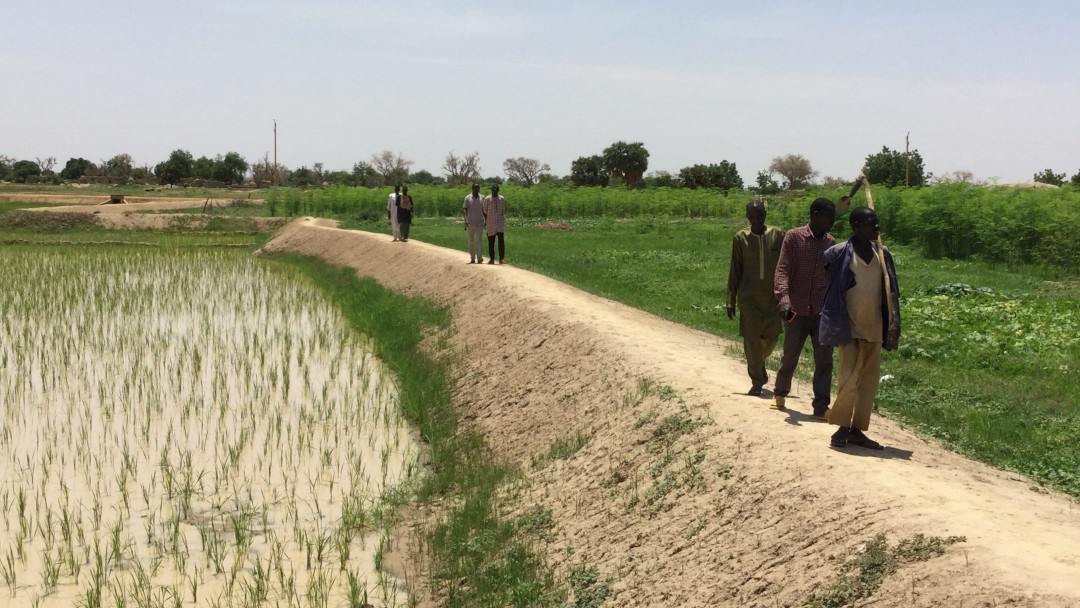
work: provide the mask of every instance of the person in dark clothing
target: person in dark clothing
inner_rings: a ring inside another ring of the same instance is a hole
[[[491,194],[484,198],[483,208],[485,217],[485,224],[488,240],[489,264],[495,264],[495,247],[497,238],[498,244],[499,265],[504,263],[505,253],[504,235],[505,225],[505,212],[506,200],[499,193],[499,184],[492,184],[491,189]]]
[[[403,185],[401,193],[397,200],[398,215],[397,217],[401,235],[401,241],[407,242],[409,235],[413,210],[414,209],[412,196],[408,194],[408,187]]]
[[[819,336],[819,319],[824,301],[826,278],[824,252],[837,241],[829,232],[835,221],[835,204],[827,198],[818,198],[810,205],[810,220],[807,225],[787,231],[784,237],[775,273],[774,290],[781,316],[786,325],[780,366],[777,372],[771,408],[784,410],[786,398],[790,391],[793,375],[807,337],[811,338],[814,353],[813,396],[812,404],[814,418],[824,419],[829,405],[833,363],[833,347],[821,343]]]
[[[899,292],[893,259],[888,249],[875,247],[880,226],[876,213],[867,207],[857,207],[849,216],[853,236],[846,242],[832,246],[824,253],[827,269],[827,286],[820,322],[819,340],[824,344],[837,347],[840,367],[836,399],[828,414],[828,422],[839,427],[829,442],[832,447],[842,449],[850,445],[880,450],[884,447],[864,434],[869,427],[872,407],[879,386],[881,349],[894,350],[898,347],[900,330]]]

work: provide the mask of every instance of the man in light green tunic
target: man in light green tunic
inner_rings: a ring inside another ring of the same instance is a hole
[[[735,317],[736,305],[739,311],[740,334],[743,338],[748,374],[753,382],[748,394],[759,396],[768,378],[765,362],[776,346],[782,327],[773,287],[775,272],[785,231],[765,224],[766,212],[764,202],[755,199],[746,205],[746,216],[750,226],[734,235],[727,291],[727,315],[730,320]]]

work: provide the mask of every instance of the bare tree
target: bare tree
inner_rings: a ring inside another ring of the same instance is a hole
[[[371,165],[382,177],[383,183],[388,185],[395,184],[401,184],[407,181],[409,169],[414,162],[403,157],[400,153],[396,153],[388,150],[385,150],[372,156]]]
[[[479,152],[474,152],[463,157],[457,157],[452,150],[447,155],[442,168],[446,172],[447,184],[456,186],[468,184],[472,182],[480,180]]]
[[[785,189],[800,189],[806,187],[819,172],[813,170],[809,160],[798,154],[789,154],[785,156],[774,158],[768,169],[770,173],[776,173],[785,179]]]
[[[503,168],[510,181],[521,185],[527,187],[537,183],[541,174],[550,170],[550,166],[535,159],[522,157],[509,158],[504,161]]]
[[[952,172],[952,177],[953,181],[957,182],[966,183],[972,183],[974,180],[974,175],[972,171],[966,170],[957,170]]]
[[[282,165],[274,163],[271,159],[269,153],[265,153],[262,161],[258,161],[251,164],[250,168],[253,181],[257,183],[263,182],[275,185],[277,184],[277,179],[284,179],[289,173],[287,169]]]
[[[43,174],[51,172],[57,161],[55,157],[48,157],[44,159],[36,158],[36,161]]]

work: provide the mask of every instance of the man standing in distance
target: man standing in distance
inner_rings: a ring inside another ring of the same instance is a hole
[[[824,344],[835,345],[839,351],[840,368],[836,400],[828,415],[828,422],[839,427],[829,442],[832,447],[842,449],[850,445],[881,450],[882,445],[863,434],[868,430],[872,407],[879,386],[881,349],[894,350],[898,347],[900,329],[898,285],[892,256],[883,245],[879,252],[874,246],[879,230],[877,214],[867,206],[853,209],[849,217],[853,233],[847,242],[832,246],[825,253],[827,268],[827,288],[820,323],[820,339]],[[890,294],[885,293],[884,273],[889,277]],[[892,300],[892,306],[886,305],[885,297]]]
[[[397,205],[398,221],[400,233],[400,241],[407,242],[409,237],[412,215],[414,208],[413,198],[408,193],[408,186],[402,186],[400,195],[397,200]]]
[[[486,221],[486,228],[488,243],[489,259],[488,264],[494,264],[495,244],[497,237],[498,241],[499,264],[503,264],[505,255],[504,235],[505,223],[505,198],[499,195],[500,186],[496,183],[491,186],[491,194],[484,198],[483,208]]]
[[[818,198],[810,205],[810,220],[807,225],[789,230],[784,237],[775,275],[774,290],[781,316],[786,324],[781,364],[777,374],[771,408],[783,409],[790,390],[793,375],[807,337],[811,338],[814,353],[813,396],[813,416],[823,420],[829,407],[833,358],[832,347],[822,343],[819,337],[819,322],[825,296],[826,276],[824,252],[837,241],[829,232],[835,221],[835,204],[827,198]]]
[[[760,397],[764,385],[769,379],[764,363],[774,350],[783,325],[777,314],[777,302],[774,292],[774,276],[785,232],[765,224],[766,210],[763,200],[754,200],[746,205],[746,216],[750,226],[737,233],[733,239],[731,259],[727,289],[726,313],[729,319],[733,319],[738,305],[740,335],[742,336],[748,372],[753,384],[747,394]]]
[[[393,241],[400,241],[400,229],[398,219],[398,200],[400,197],[400,185],[396,185],[393,193],[389,195],[388,204],[388,219],[391,224],[393,237]]]
[[[463,205],[463,214],[469,247],[470,263],[483,263],[482,244],[482,235],[484,228],[484,199],[480,195],[480,185],[473,182],[471,194],[465,197]]]

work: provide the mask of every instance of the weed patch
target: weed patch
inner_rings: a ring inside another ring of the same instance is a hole
[[[547,452],[531,459],[532,468],[541,468],[557,460],[564,460],[571,457],[587,444],[589,437],[580,430],[570,435],[557,438],[552,444]]]
[[[966,542],[966,538],[957,536],[941,537],[927,537],[921,534],[902,540],[894,547],[890,547],[885,535],[879,534],[863,544],[855,557],[843,564],[842,569],[846,571],[841,580],[821,592],[812,594],[803,604],[809,608],[841,608],[854,605],[857,601],[871,596],[881,585],[884,578],[893,573],[903,564],[925,561],[943,554],[948,546],[961,542]]]

